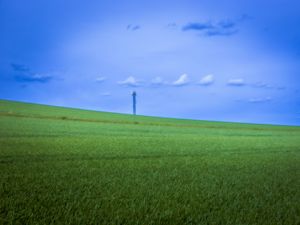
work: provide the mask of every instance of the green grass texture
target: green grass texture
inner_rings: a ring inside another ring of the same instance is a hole
[[[82,225],[93,224],[170,224],[261,225],[300,225],[300,127],[214,122],[127,115],[24,103],[0,100],[0,224],[78,224]]]

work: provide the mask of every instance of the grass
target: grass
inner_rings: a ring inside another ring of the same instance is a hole
[[[173,119],[125,115],[22,103],[0,100],[0,224],[223,224],[237,225],[258,224],[269,225],[282,224],[300,224],[300,127],[243,124]]]

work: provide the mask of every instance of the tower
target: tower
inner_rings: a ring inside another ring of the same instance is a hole
[[[136,95],[137,95],[135,91],[132,92],[133,104],[133,115],[136,115]]]

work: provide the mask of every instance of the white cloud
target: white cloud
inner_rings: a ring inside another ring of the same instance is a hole
[[[240,78],[236,78],[238,79],[232,79],[228,80],[227,84],[233,86],[241,86],[245,85],[245,83],[244,79]]]
[[[272,88],[274,87],[264,82],[257,82],[253,84],[254,87],[261,88]]]
[[[160,77],[158,76],[159,77],[155,77],[155,78],[151,80],[151,84],[156,85],[160,85],[165,84],[164,80]]]
[[[210,85],[214,83],[214,75],[210,74],[208,75],[207,75],[201,78],[201,79],[198,83],[198,84],[203,85]]]
[[[182,74],[177,80],[172,83],[172,85],[177,86],[181,86],[185,85],[189,83],[189,79],[187,74]]]
[[[140,86],[140,84],[133,76],[129,76],[129,77],[122,81],[119,81],[118,84],[122,85],[135,87]]]
[[[266,97],[262,98],[252,98],[248,100],[250,103],[261,103],[270,101],[273,99],[270,97]]]
[[[280,90],[284,90],[287,88],[284,86],[272,85],[267,83],[261,82],[257,82],[251,85],[254,86],[252,87],[259,88],[269,89]]]
[[[111,96],[111,93],[109,92],[104,92],[99,95],[107,97],[105,96]]]
[[[106,80],[106,77],[98,77],[95,79],[97,80],[95,81],[100,83]]]

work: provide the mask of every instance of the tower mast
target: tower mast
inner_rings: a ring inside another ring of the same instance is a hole
[[[132,92],[133,102],[133,115],[136,115],[136,95],[137,95],[135,91]]]

